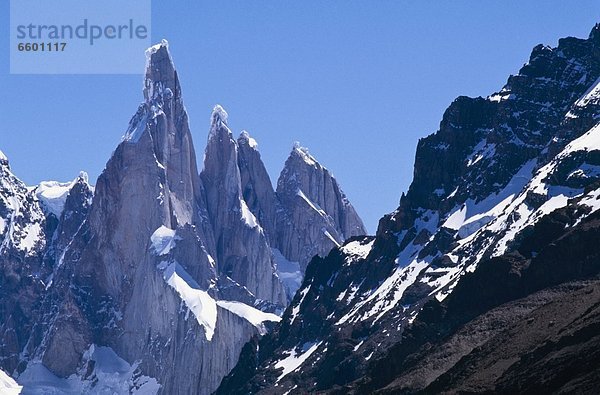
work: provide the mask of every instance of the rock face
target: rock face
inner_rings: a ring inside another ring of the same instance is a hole
[[[29,189],[10,172],[7,158],[0,152],[0,297],[0,319],[1,325],[0,367],[13,374],[28,390],[45,392],[48,383],[75,393],[94,391],[122,393],[211,394],[223,378],[236,364],[241,348],[251,338],[265,334],[280,317],[292,293],[286,271],[292,263],[277,249],[284,233],[322,246],[316,253],[324,254],[330,238],[325,232],[315,235],[313,229],[288,231],[294,224],[280,220],[288,211],[274,191],[253,139],[244,131],[236,142],[227,125],[227,112],[217,105],[212,113],[203,171],[199,172],[178,76],[168,50],[166,41],[148,49],[142,102],[93,189],[83,173],[71,183],[46,182]],[[317,193],[335,193],[334,197],[322,196],[323,201],[343,199],[343,203],[326,206],[332,210],[331,233],[341,243],[346,233],[341,224],[359,220],[353,209],[341,212],[349,204],[328,172],[328,188]],[[296,262],[298,274],[296,289],[303,273]]]
[[[596,314],[597,268],[596,228],[600,179],[600,125],[600,26],[595,26],[588,39],[562,38],[557,48],[536,46],[527,64],[499,92],[485,98],[458,97],[445,112],[437,132],[419,141],[415,159],[414,179],[397,210],[381,219],[376,237],[353,237],[323,258],[314,258],[307,268],[305,279],[275,330],[265,337],[247,344],[234,371],[222,381],[219,394],[264,393],[396,393],[485,392],[494,393],[561,392],[592,392],[599,384],[596,364],[590,361],[597,357]],[[577,373],[575,366],[587,366]]]
[[[338,246],[351,236],[366,235],[363,223],[339,186],[332,174],[312,157],[307,149],[296,143],[293,148],[277,183],[277,195],[280,203],[282,215],[278,218],[278,227],[279,231],[276,245],[285,257],[292,261],[300,262],[303,271],[313,255],[325,256],[334,246]]]
[[[213,112],[205,157],[205,164],[201,176],[203,182],[206,186],[207,206],[214,232],[220,272],[244,286],[258,298],[284,306],[286,301],[285,293],[281,283],[275,272],[275,264],[264,232],[257,218],[249,208],[244,198],[239,163],[239,148],[227,125],[227,113],[218,105]],[[246,167],[244,189],[248,191],[252,186],[255,193],[264,194],[264,190],[257,189],[256,186],[265,188],[260,183],[263,179],[258,178],[255,186],[251,175],[263,176],[263,173],[254,174],[249,172],[256,169]],[[266,218],[257,200],[253,198],[253,205],[258,214]],[[246,163],[250,165],[256,162],[248,162],[249,157],[245,156]],[[266,200],[265,205],[270,204]]]
[[[278,234],[276,226],[278,202],[272,186],[271,181],[260,155],[257,142],[251,137],[247,131],[243,131],[237,140],[238,150],[238,163],[241,181],[240,180],[243,199],[252,213],[254,214],[264,231],[271,245],[276,241],[270,239]]]
[[[26,345],[30,331],[36,320],[36,306],[39,302],[41,293],[44,287],[42,281],[44,277],[43,254],[46,244],[45,232],[47,223],[41,207],[32,192],[27,189],[25,185],[12,174],[8,160],[0,150],[0,317],[0,352],[3,369],[11,373],[19,364],[19,354]]]

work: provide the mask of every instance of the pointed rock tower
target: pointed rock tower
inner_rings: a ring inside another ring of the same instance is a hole
[[[282,306],[286,304],[285,292],[275,272],[274,262],[265,233],[259,221],[250,209],[243,196],[241,172],[238,166],[239,156],[238,145],[227,125],[227,114],[223,108],[217,105],[213,110],[209,135],[205,154],[204,169],[201,176],[206,192],[207,208],[214,232],[220,273],[243,285],[257,298]]]
[[[286,259],[300,263],[303,272],[311,258],[315,255],[325,256],[333,247],[341,245],[348,237],[367,234],[362,221],[348,200],[331,173],[312,156],[307,149],[295,143],[282,171],[277,184],[277,196],[282,208],[283,215],[279,215],[277,227],[278,232],[276,245]]]

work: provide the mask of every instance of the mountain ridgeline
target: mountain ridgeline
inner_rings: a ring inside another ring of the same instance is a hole
[[[528,61],[499,91],[485,98],[458,97],[445,112],[437,132],[419,141],[415,157],[413,181],[394,212],[382,217],[375,237],[354,237],[324,257],[315,257],[308,265],[303,283],[280,321],[268,335],[251,340],[243,349],[238,364],[219,386],[218,394],[296,394],[529,393],[596,393],[600,383],[600,279],[599,220],[600,194],[600,25],[595,26],[587,39],[563,38],[556,48],[540,45],[534,48]]]
[[[71,183],[46,182],[28,189],[10,170],[8,159],[0,153],[0,367],[18,380],[28,393],[45,393],[54,389],[69,393],[118,393],[209,394],[215,391],[221,380],[235,365],[241,349],[253,336],[260,336],[274,325],[300,285],[309,260],[315,255],[323,256],[350,237],[365,234],[364,225],[329,171],[303,148],[295,144],[275,190],[259,155],[256,141],[245,131],[237,140],[232,137],[225,110],[218,105],[213,109],[202,171],[198,167],[179,80],[166,41],[148,49],[142,102],[94,188],[83,173]]]

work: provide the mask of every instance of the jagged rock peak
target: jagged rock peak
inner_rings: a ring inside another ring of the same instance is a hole
[[[589,35],[589,40],[594,41],[600,41],[600,23],[597,23],[592,29]]]
[[[312,166],[324,168],[319,163],[309,152],[308,148],[303,146],[296,140],[293,144],[293,148],[290,157],[297,156],[301,159],[307,164]]]
[[[246,130],[242,130],[238,139],[238,144],[243,144],[247,145],[251,148],[256,149],[258,148],[258,144],[256,140],[250,136],[250,135]]]
[[[146,50],[146,64],[144,84],[144,98],[146,102],[154,101],[159,96],[166,95],[169,99],[174,95],[178,97],[180,90],[179,83],[173,62],[170,54],[167,40],[163,39],[160,43],[151,47]]]
[[[76,182],[81,182],[89,185],[89,178],[88,173],[84,171],[80,171],[80,172],[76,180]]]
[[[89,183],[88,174],[82,170],[76,178],[69,182],[47,181],[43,181],[32,190],[40,203],[42,207],[47,214],[53,214],[59,219],[64,209],[65,203],[69,194],[76,190],[86,190],[92,193],[94,189]]]
[[[215,105],[211,114],[210,128],[208,138],[209,143],[214,140],[217,141],[230,140],[234,143],[237,151],[237,146],[234,139],[231,131],[228,126],[228,115],[225,109],[220,105]]]
[[[9,164],[9,163],[8,159],[4,153],[0,150],[0,165],[4,165],[8,166]]]
[[[225,126],[227,126],[228,122],[228,114],[224,108],[220,105],[218,104],[214,106],[211,116],[211,126],[223,124]]]

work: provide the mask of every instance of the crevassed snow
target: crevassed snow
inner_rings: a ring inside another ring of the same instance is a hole
[[[151,248],[155,251],[156,255],[160,256],[168,254],[175,246],[177,238],[176,231],[167,227],[163,225],[154,231],[150,238],[152,244]]]
[[[243,303],[235,301],[217,301],[216,304],[220,307],[225,309],[245,319],[258,329],[262,335],[266,333],[263,323],[266,321],[279,322],[282,318],[273,313],[266,313],[262,311]]]
[[[131,365],[121,358],[109,347],[101,347],[92,344],[83,356],[83,360],[94,367],[90,375],[86,376],[87,372],[83,370],[66,378],[57,377],[39,362],[30,362],[25,370],[17,380],[23,387],[23,394],[36,395],[77,395],[81,394],[96,395],[110,394],[115,395],[154,395],[158,393],[160,386],[156,379],[140,375],[137,362]],[[0,394],[6,393],[0,390]]]
[[[431,256],[422,261],[416,258],[422,247],[409,243],[397,257],[398,269],[375,290],[367,292],[359,302],[335,324],[369,319],[373,316],[376,320],[389,311],[398,303],[405,289],[419,278],[424,283],[432,287],[431,293],[439,300],[443,300],[452,290],[463,273],[473,271],[484,256],[497,256],[505,253],[517,234],[527,227],[534,224],[542,217],[566,205],[569,199],[581,196],[583,190],[549,184],[547,180],[561,160],[576,151],[600,150],[600,123],[567,145],[554,159],[534,172],[538,162],[535,159],[525,163],[502,190],[479,201],[469,200],[455,207],[442,222],[445,227],[457,230],[458,238],[457,247],[446,255],[455,263],[456,267],[446,268],[429,267]],[[432,234],[438,230],[435,214],[423,211],[418,214],[422,220],[414,222],[418,234],[420,229],[431,229]],[[581,204],[586,205],[595,210],[600,208],[599,193],[590,192],[581,200]],[[528,195],[531,191],[546,198],[540,207],[533,207],[528,201]],[[583,163],[578,170],[591,177],[597,177],[597,168]],[[400,232],[397,241],[402,241],[407,232]],[[345,299],[346,291],[338,296],[338,301]],[[489,234],[497,235],[490,238]]]
[[[21,393],[22,388],[15,380],[2,370],[0,368],[0,394],[7,395],[17,395]],[[0,153],[1,155],[1,150]]]
[[[543,216],[566,205],[569,199],[579,195],[584,191],[557,185],[549,185],[545,181],[554,170],[559,162],[574,152],[584,150],[595,150],[600,149],[600,126],[596,125],[587,132],[567,145],[554,159],[539,169],[513,201],[503,208],[502,213],[487,225],[486,229],[496,234],[503,234],[500,239],[494,241],[494,248],[492,256],[497,256],[506,252],[508,245],[521,230],[528,226],[533,224]],[[527,204],[526,199],[528,192],[532,192],[542,196],[546,196],[548,200],[541,205],[538,209],[534,209]],[[465,245],[472,240],[468,238],[458,242]],[[489,246],[479,246],[478,251],[484,251]],[[477,260],[482,259],[479,254]]]
[[[197,283],[193,279],[179,264],[173,262],[164,267],[163,277],[167,283],[176,291],[189,310],[193,313],[198,323],[204,327],[206,339],[210,342],[214,334],[217,318],[217,305],[215,300],[205,291],[201,290]]]
[[[421,215],[415,220],[414,225],[417,234],[423,230],[427,230],[429,232],[433,234],[437,230],[439,219],[439,213],[436,211],[419,209]]]
[[[295,348],[291,350],[286,352],[288,355],[287,357],[277,362],[274,367],[276,369],[283,369],[282,373],[281,373],[276,382],[278,382],[287,375],[292,372],[298,369],[318,348],[322,342],[318,343],[315,342],[311,343],[305,343],[299,353]]]
[[[247,225],[251,228],[255,228],[259,226],[255,216],[254,215],[250,210],[247,205],[244,199],[240,199],[241,213],[242,218],[246,224]]]

